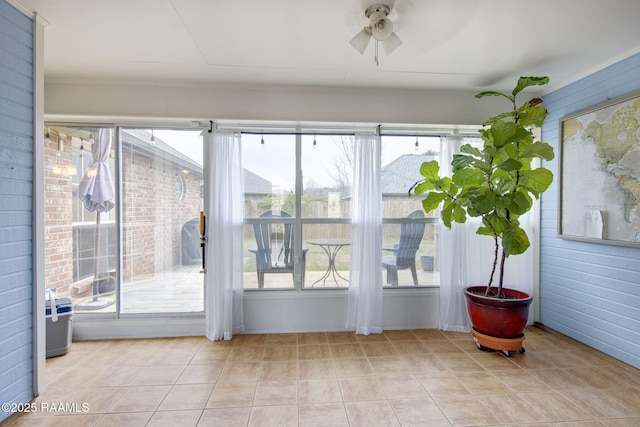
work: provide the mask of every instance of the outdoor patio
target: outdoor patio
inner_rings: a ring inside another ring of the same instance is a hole
[[[134,280],[126,281],[122,287],[122,313],[161,313],[184,312],[198,312],[203,311],[203,285],[204,275],[200,273],[201,266],[197,265],[181,266],[155,274],[137,276]],[[320,280],[327,271],[312,270],[305,273],[305,289],[327,289],[346,288],[349,284],[338,277],[338,282],[334,281],[333,276],[328,277],[325,281]],[[264,289],[293,289],[293,279],[292,274],[267,274],[265,278]],[[439,272],[418,270],[419,286],[439,286]],[[255,272],[244,272],[244,288],[248,291],[258,290],[257,276]],[[399,283],[411,286],[413,282],[410,270],[400,270],[398,274]],[[100,312],[111,312],[115,311],[115,304],[100,310]],[[349,278],[349,271],[338,271],[339,276]],[[87,299],[85,298],[73,300],[74,305]],[[383,282],[386,276],[383,271]]]

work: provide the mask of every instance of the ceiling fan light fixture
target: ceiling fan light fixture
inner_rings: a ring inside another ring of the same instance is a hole
[[[371,38],[371,31],[369,27],[365,27],[363,30],[358,33],[350,40],[350,44],[361,54],[364,54],[364,52],[368,46]]]
[[[365,27],[350,40],[350,44],[362,55],[367,48],[372,37],[374,38],[376,46],[374,60],[378,66],[377,44],[381,41],[386,54],[389,54],[396,50],[402,43],[398,36],[393,31],[393,22],[386,17],[390,11],[389,6],[382,4],[375,4],[365,9],[365,15],[370,21],[369,26]]]
[[[385,40],[382,42],[383,50],[384,48],[386,54],[388,55],[390,54],[394,51],[402,44],[402,40],[394,33],[391,33],[389,37]]]

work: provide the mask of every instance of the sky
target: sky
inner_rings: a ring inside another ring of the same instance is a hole
[[[293,191],[295,184],[295,135],[276,135],[242,134],[242,157],[243,167],[281,187],[286,191]],[[304,135],[302,139],[302,156],[303,182],[305,186],[331,187],[335,186],[339,167],[349,161],[341,148],[344,143],[348,143],[349,137],[321,135]],[[439,137],[418,137],[419,148],[415,147],[416,137],[394,136],[382,136],[382,167],[404,154],[421,154],[427,150],[440,151]],[[154,135],[171,146],[199,163],[203,165],[203,141],[200,129],[188,130],[154,130]]]

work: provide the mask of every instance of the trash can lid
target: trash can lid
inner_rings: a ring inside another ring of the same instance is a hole
[[[72,311],[73,309],[71,300],[68,298],[55,298],[56,310],[58,314],[73,312]],[[52,315],[51,304],[51,300],[46,300],[46,315]]]

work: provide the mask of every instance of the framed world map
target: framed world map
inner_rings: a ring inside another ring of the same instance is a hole
[[[560,121],[559,180],[560,184],[559,201],[558,234],[562,238],[600,243],[640,247],[640,90],[564,117]]]

